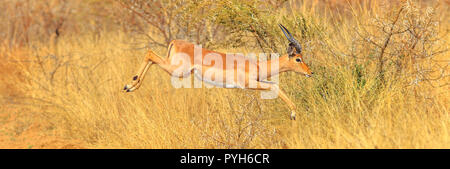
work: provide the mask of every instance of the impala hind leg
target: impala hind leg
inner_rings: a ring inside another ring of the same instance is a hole
[[[124,86],[123,90],[127,92],[131,92],[137,89],[141,86],[142,83],[146,73],[150,67],[153,63],[146,58],[145,58],[137,72],[136,75],[133,76],[132,81],[131,83]]]
[[[133,77],[133,79],[131,83],[126,85],[123,89],[123,90],[127,92],[131,92],[137,89],[141,86],[142,83],[146,73],[150,67],[151,65],[156,64],[168,73],[172,75],[174,71],[179,67],[177,66],[171,65],[167,60],[161,57],[156,54],[151,50],[149,50],[137,73]],[[192,70],[190,68],[185,71],[182,72],[188,72]]]
[[[163,59],[155,54],[152,50],[149,50],[143,61],[140,66],[137,73],[133,76],[132,81],[131,83],[124,86],[123,90],[127,92],[131,92],[139,88],[141,85],[144,79],[146,73],[150,67],[152,65],[155,63],[157,64],[164,61],[163,60]]]

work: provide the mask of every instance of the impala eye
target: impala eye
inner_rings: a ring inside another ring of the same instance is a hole
[[[297,57],[296,62],[301,62],[302,61],[299,57],[298,59]]]

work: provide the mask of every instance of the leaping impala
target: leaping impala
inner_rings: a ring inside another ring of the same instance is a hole
[[[239,88],[255,90],[265,90],[274,89],[279,95],[284,102],[286,102],[291,111],[290,117],[295,120],[296,112],[295,113],[296,106],[276,84],[265,81],[268,78],[281,72],[292,71],[303,74],[307,77],[311,77],[313,73],[303,61],[301,45],[298,42],[284,26],[280,24],[280,27],[289,42],[286,54],[278,58],[265,61],[261,61],[247,60],[244,65],[228,67],[226,65],[226,60],[231,59],[228,57],[244,57],[242,56],[232,56],[222,53],[201,48],[201,57],[194,57],[194,44],[180,40],[174,40],[169,44],[167,58],[160,57],[151,50],[148,51],[137,73],[130,84],[125,85],[123,90],[127,92],[132,92],[140,87],[147,72],[151,65],[156,64],[172,76],[175,77],[187,78],[192,72],[198,78],[204,82],[228,88]],[[209,64],[205,64],[204,59],[208,57],[212,57],[224,61],[222,66],[217,67]],[[203,78],[206,72],[212,72],[218,75],[223,75],[222,78],[208,79]],[[262,70],[265,65],[278,64],[279,67]],[[187,64],[173,63],[177,59]],[[182,53],[185,57],[181,57],[178,53]],[[245,78],[245,80],[238,81],[239,78]],[[260,71],[266,71],[266,73],[261,74]],[[257,69],[248,69],[253,66]],[[236,73],[226,73],[227,71]]]

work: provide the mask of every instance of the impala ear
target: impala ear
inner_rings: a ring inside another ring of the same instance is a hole
[[[287,53],[289,57],[293,57],[295,54],[296,48],[295,50],[295,45],[291,43],[289,43],[289,46],[287,48]]]
[[[295,54],[295,49],[294,45],[289,44],[288,48],[287,49],[287,53],[289,57],[293,57]]]

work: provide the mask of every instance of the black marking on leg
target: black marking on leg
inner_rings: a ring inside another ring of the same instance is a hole
[[[129,89],[125,92],[130,92],[130,89]]]
[[[136,76],[133,77],[133,80],[137,80],[138,78],[137,74]]]

